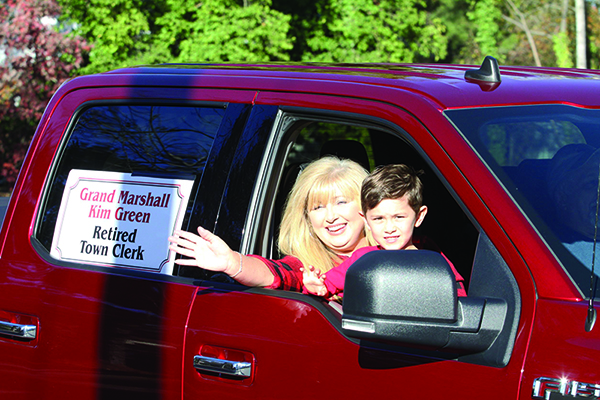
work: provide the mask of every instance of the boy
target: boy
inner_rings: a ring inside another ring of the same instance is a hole
[[[371,233],[378,246],[370,246],[361,248],[353,252],[351,256],[339,265],[324,274],[317,272],[312,268],[304,271],[304,282],[305,292],[325,297],[330,299],[337,295],[342,296],[346,271],[359,257],[371,251],[384,249],[389,250],[417,250],[419,243],[414,241],[413,236],[414,228],[419,227],[422,223],[427,213],[427,207],[423,205],[422,195],[423,187],[418,173],[411,167],[401,164],[394,164],[378,168],[364,180],[361,189],[361,198],[362,214],[366,221],[367,228]],[[466,296],[463,283],[463,279],[448,259],[444,255],[457,279],[458,296]]]

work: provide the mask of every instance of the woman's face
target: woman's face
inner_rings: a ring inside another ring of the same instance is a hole
[[[317,236],[328,248],[341,255],[349,255],[356,249],[361,241],[365,238],[364,233],[364,221],[357,201],[350,201],[338,191],[334,197],[327,202],[316,202],[315,204],[309,205],[308,212],[309,219],[314,231]]]

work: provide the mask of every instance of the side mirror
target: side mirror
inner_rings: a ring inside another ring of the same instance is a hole
[[[464,354],[481,352],[490,347],[503,328],[507,310],[506,302],[501,299],[462,297],[458,298],[455,276],[444,257],[436,252],[424,250],[371,251],[360,258],[348,270],[345,280],[342,326],[343,331],[352,337],[374,340],[380,340],[419,345],[441,350],[452,350]]]

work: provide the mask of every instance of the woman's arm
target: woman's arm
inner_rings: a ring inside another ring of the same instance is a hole
[[[242,284],[249,286],[269,286],[273,284],[274,276],[262,261],[253,257],[244,256],[237,252],[232,251],[224,241],[204,228],[198,227],[198,235],[188,232],[179,230],[169,238],[170,244],[169,248],[173,251],[189,258],[174,260],[178,265],[196,266],[212,271],[223,272]]]

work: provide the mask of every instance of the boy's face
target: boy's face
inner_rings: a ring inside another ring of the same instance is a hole
[[[365,216],[368,228],[370,229],[375,240],[380,246],[387,250],[393,250],[414,249],[412,241],[413,232],[414,228],[420,226],[427,212],[427,207],[423,205],[417,214],[410,205],[406,195],[398,199],[383,199],[377,206],[372,209],[368,210]]]

